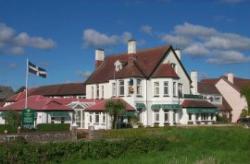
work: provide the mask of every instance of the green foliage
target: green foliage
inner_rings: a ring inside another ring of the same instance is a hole
[[[217,123],[221,123],[219,124],[223,123],[221,124],[226,123],[230,123],[230,121],[225,115],[219,116],[221,115],[217,115]]]
[[[16,128],[21,125],[21,117],[20,113],[19,113],[15,111],[7,111],[3,113],[3,115],[5,119],[7,125],[13,129]]]
[[[70,124],[38,124],[37,127],[37,131],[45,132],[56,131],[69,131],[70,129]]]
[[[121,157],[128,154],[138,154],[151,152],[156,151],[156,152],[166,150],[169,141],[163,138],[149,137],[147,138],[135,138],[111,141],[100,140],[87,142],[88,141],[74,142],[57,143],[39,144],[23,144],[13,143],[2,145],[0,149],[0,163],[47,163],[45,162],[59,163],[73,157],[79,159],[95,159],[112,158],[116,158]]]
[[[9,125],[0,125],[0,135],[2,132],[3,134],[6,129],[8,132],[9,133],[16,133],[17,132],[17,128]]]
[[[124,103],[119,99],[111,99],[107,101],[105,105],[106,110],[112,118],[112,127],[113,129],[117,129],[117,125],[118,117],[125,113],[125,109],[126,107]]]
[[[247,103],[248,107],[247,111],[247,115],[249,115],[250,113],[250,87],[244,87],[241,91],[241,95],[245,96]]]
[[[243,109],[240,115],[240,117],[244,117],[248,116],[248,110],[247,109]]]

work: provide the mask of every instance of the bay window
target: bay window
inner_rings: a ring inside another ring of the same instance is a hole
[[[137,79],[137,83],[135,84],[137,84],[136,88],[137,96],[142,96],[142,80],[141,79]]]
[[[173,97],[174,97],[178,96],[176,94],[176,82],[173,82]]]
[[[96,98],[99,98],[99,85],[97,83],[96,88]]]
[[[164,83],[164,97],[165,97],[169,96],[169,90],[168,81],[164,81],[163,85]]]
[[[104,86],[102,84],[101,88],[102,92],[101,90],[102,95],[101,93],[101,98],[104,98]]]
[[[99,113],[95,113],[95,123],[99,123]]]
[[[178,96],[181,97],[183,96],[182,91],[182,84],[179,83],[178,86]]]

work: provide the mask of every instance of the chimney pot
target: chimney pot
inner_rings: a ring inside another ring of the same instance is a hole
[[[96,49],[95,52],[95,67],[98,68],[103,62],[105,57],[104,50],[105,49]]]
[[[233,85],[234,81],[234,77],[233,73],[228,73],[227,75],[228,81],[232,83]]]
[[[131,54],[136,53],[136,40],[131,39],[131,40],[128,41],[128,54]]]

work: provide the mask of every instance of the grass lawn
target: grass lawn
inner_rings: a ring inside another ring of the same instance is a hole
[[[238,127],[191,127],[187,128],[175,127],[169,128],[154,128],[132,129],[115,130],[100,132],[101,136],[106,138],[115,139],[133,137],[157,136],[166,137],[170,141],[168,150],[161,152],[153,152],[146,154],[129,154],[124,156],[117,159],[89,160],[83,160],[72,158],[64,163],[88,163],[99,164],[103,163],[107,164],[111,163],[128,164],[133,163],[140,164],[140,163],[144,164],[155,163],[159,164],[166,163],[193,163],[202,164],[225,163],[225,164],[234,163],[244,164],[250,163],[250,129],[246,129]]]

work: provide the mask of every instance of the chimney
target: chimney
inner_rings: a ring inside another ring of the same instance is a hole
[[[191,93],[195,95],[196,94],[198,94],[198,72],[194,71],[192,71],[191,74],[191,81],[192,79],[191,88]]]
[[[179,49],[175,49],[175,52],[177,56],[179,59],[180,61],[181,59],[181,50]]]
[[[97,68],[103,63],[105,55],[104,53],[104,49],[96,49],[95,52],[95,68]]]
[[[233,84],[234,82],[234,77],[233,73],[228,73],[227,76],[229,82]]]
[[[136,53],[136,40],[131,39],[131,40],[128,41],[128,54],[131,54]]]

